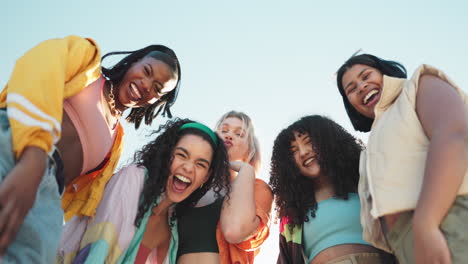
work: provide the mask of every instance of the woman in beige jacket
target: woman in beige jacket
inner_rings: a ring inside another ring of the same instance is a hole
[[[468,98],[464,92],[439,70],[427,65],[420,66],[410,79],[406,79],[406,70],[400,63],[384,60],[370,54],[363,54],[352,57],[341,66],[337,75],[337,84],[348,114],[355,129],[364,132],[370,131],[368,147],[361,155],[359,191],[362,205],[361,217],[364,230],[364,238],[370,241],[376,246],[394,252],[400,263],[465,263],[468,258],[466,247],[468,239]]]

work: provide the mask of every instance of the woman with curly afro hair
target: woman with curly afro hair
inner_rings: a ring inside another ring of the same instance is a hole
[[[276,197],[276,208],[281,219],[280,228],[280,253],[277,263],[383,263],[382,256],[378,250],[362,239],[362,228],[360,224],[360,205],[357,190],[359,178],[359,156],[363,148],[360,142],[334,121],[322,116],[305,116],[280,132],[275,141],[272,154],[270,184]]]
[[[169,121],[154,133],[162,133],[135,154],[134,163],[120,170],[107,185],[103,199],[98,208],[94,218],[75,217],[66,224],[59,254],[59,262],[70,263],[175,263],[178,245],[177,224],[178,216],[183,214],[186,209],[193,206],[208,190],[213,190],[216,197],[220,197],[220,190],[230,190],[229,179],[229,167],[227,151],[221,139],[209,128],[202,124],[186,119]]]

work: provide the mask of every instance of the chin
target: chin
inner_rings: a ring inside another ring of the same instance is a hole
[[[180,203],[184,201],[185,200],[190,197],[190,196],[193,192],[189,193],[191,194],[180,196],[182,195],[178,195],[172,196],[174,195],[169,196],[169,199],[174,203]]]
[[[305,178],[314,179],[318,179],[316,178],[320,177],[320,173],[316,173],[314,172],[315,173],[307,172],[302,172],[303,176],[307,177]]]
[[[173,203],[179,203],[185,199],[180,199],[176,197],[171,196],[170,194],[168,197],[168,199]]]
[[[305,177],[309,179],[317,179],[319,176],[320,175],[310,174],[304,174]]]

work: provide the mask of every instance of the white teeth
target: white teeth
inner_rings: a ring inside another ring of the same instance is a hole
[[[372,90],[366,95],[366,96],[363,101],[364,104],[367,104],[368,101],[371,96],[378,93],[378,90],[376,89]]]
[[[137,96],[135,97],[138,97],[138,99],[141,99],[141,95],[138,90],[136,86],[134,85],[136,84],[131,83],[130,85],[133,93]]]
[[[185,183],[191,183],[191,180],[188,178],[184,176],[180,175],[176,175],[173,177],[175,177],[181,181]]]
[[[315,158],[311,158],[307,160],[303,163],[305,165],[303,166],[308,166],[309,164],[315,160]]]

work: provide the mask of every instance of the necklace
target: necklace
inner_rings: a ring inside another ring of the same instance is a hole
[[[119,117],[123,114],[122,113],[119,109],[116,108],[115,101],[115,97],[113,93],[113,84],[110,80],[110,87],[109,100],[108,104],[109,102],[110,109],[114,117]]]

